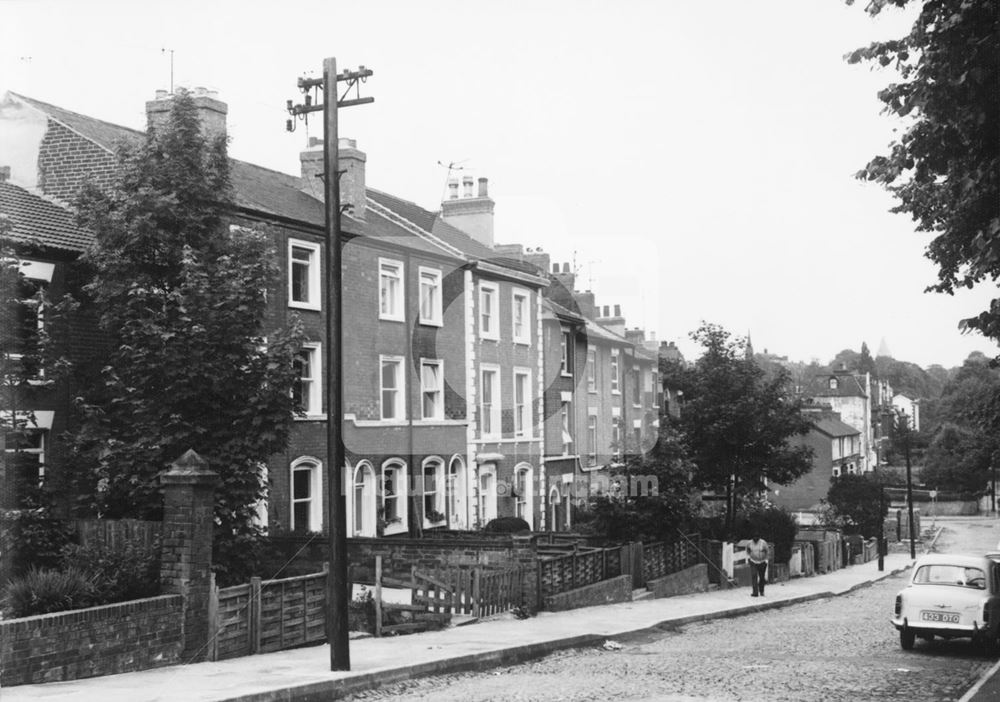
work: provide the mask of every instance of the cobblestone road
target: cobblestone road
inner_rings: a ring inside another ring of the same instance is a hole
[[[905,652],[899,648],[898,635],[888,621],[895,592],[904,585],[905,573],[847,595],[731,619],[720,620],[620,640],[622,650],[580,649],[554,654],[535,662],[483,672],[418,679],[357,695],[352,700],[394,699],[475,702],[510,700],[604,700],[611,699],[681,701],[702,700],[741,700],[851,702],[862,700],[957,700],[994,661],[966,641],[918,643],[913,651]],[[944,534],[938,550],[966,550],[992,548],[996,542],[996,528],[992,520],[989,524],[955,523]]]

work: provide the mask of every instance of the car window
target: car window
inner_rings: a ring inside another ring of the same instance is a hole
[[[952,585],[980,589],[986,589],[986,579],[985,572],[978,568],[953,565],[936,564],[921,566],[914,576],[913,582],[917,584],[931,584]]]

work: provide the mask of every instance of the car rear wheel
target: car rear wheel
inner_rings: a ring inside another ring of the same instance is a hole
[[[910,650],[913,648],[915,640],[915,634],[912,630],[904,628],[900,630],[900,645],[903,650]]]

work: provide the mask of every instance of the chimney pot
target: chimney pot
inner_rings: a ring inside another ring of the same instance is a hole
[[[620,304],[615,304],[614,307],[614,314],[617,318],[621,316],[621,308]]]
[[[480,177],[478,180],[478,197],[483,198],[488,197],[488,179],[485,177]]]
[[[448,181],[449,195],[449,199],[452,200],[458,199],[459,194],[459,181],[456,179],[452,179]]]
[[[565,262],[562,265],[562,272],[564,273],[568,273],[570,272],[569,263]]]
[[[603,316],[605,317],[609,317],[610,315],[609,313],[610,309],[608,305],[604,305],[603,308]]]
[[[553,263],[552,266],[552,273],[559,273],[560,268],[558,263]]]
[[[169,95],[168,90],[155,90],[155,99],[160,100],[167,99]]]
[[[463,179],[463,197],[466,198],[473,197],[473,180],[472,176],[464,176]]]
[[[0,169],[0,182],[5,182],[9,180],[11,173],[11,166],[2,166]]]

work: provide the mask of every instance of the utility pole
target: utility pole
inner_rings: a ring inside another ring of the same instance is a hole
[[[905,427],[903,436],[906,467],[907,489],[908,520],[910,540],[910,553],[911,559],[915,559],[915,546],[914,519],[912,489],[911,455],[910,448],[910,432],[908,423],[908,419],[905,414],[902,417],[902,421]]]
[[[347,532],[343,474],[345,454],[342,432],[343,417],[342,312],[342,248],[340,218],[341,214],[338,151],[338,108],[374,102],[374,97],[346,97],[353,88],[359,93],[360,86],[373,72],[361,65],[357,71],[346,70],[338,76],[335,58],[326,58],[323,65],[323,77],[319,79],[299,78],[298,87],[305,94],[304,104],[294,105],[289,99],[287,109],[292,118],[286,122],[287,131],[294,131],[296,118],[308,119],[308,113],[322,111],[324,119],[324,189],[327,284],[324,308],[326,327],[325,393],[328,401],[327,433],[328,499],[327,526],[329,567],[326,596],[326,626],[329,645],[331,670],[350,670],[348,623],[348,606],[350,598],[346,536]],[[322,104],[314,104],[313,94],[322,88]],[[344,95],[338,98],[337,85],[340,81],[346,83]]]

